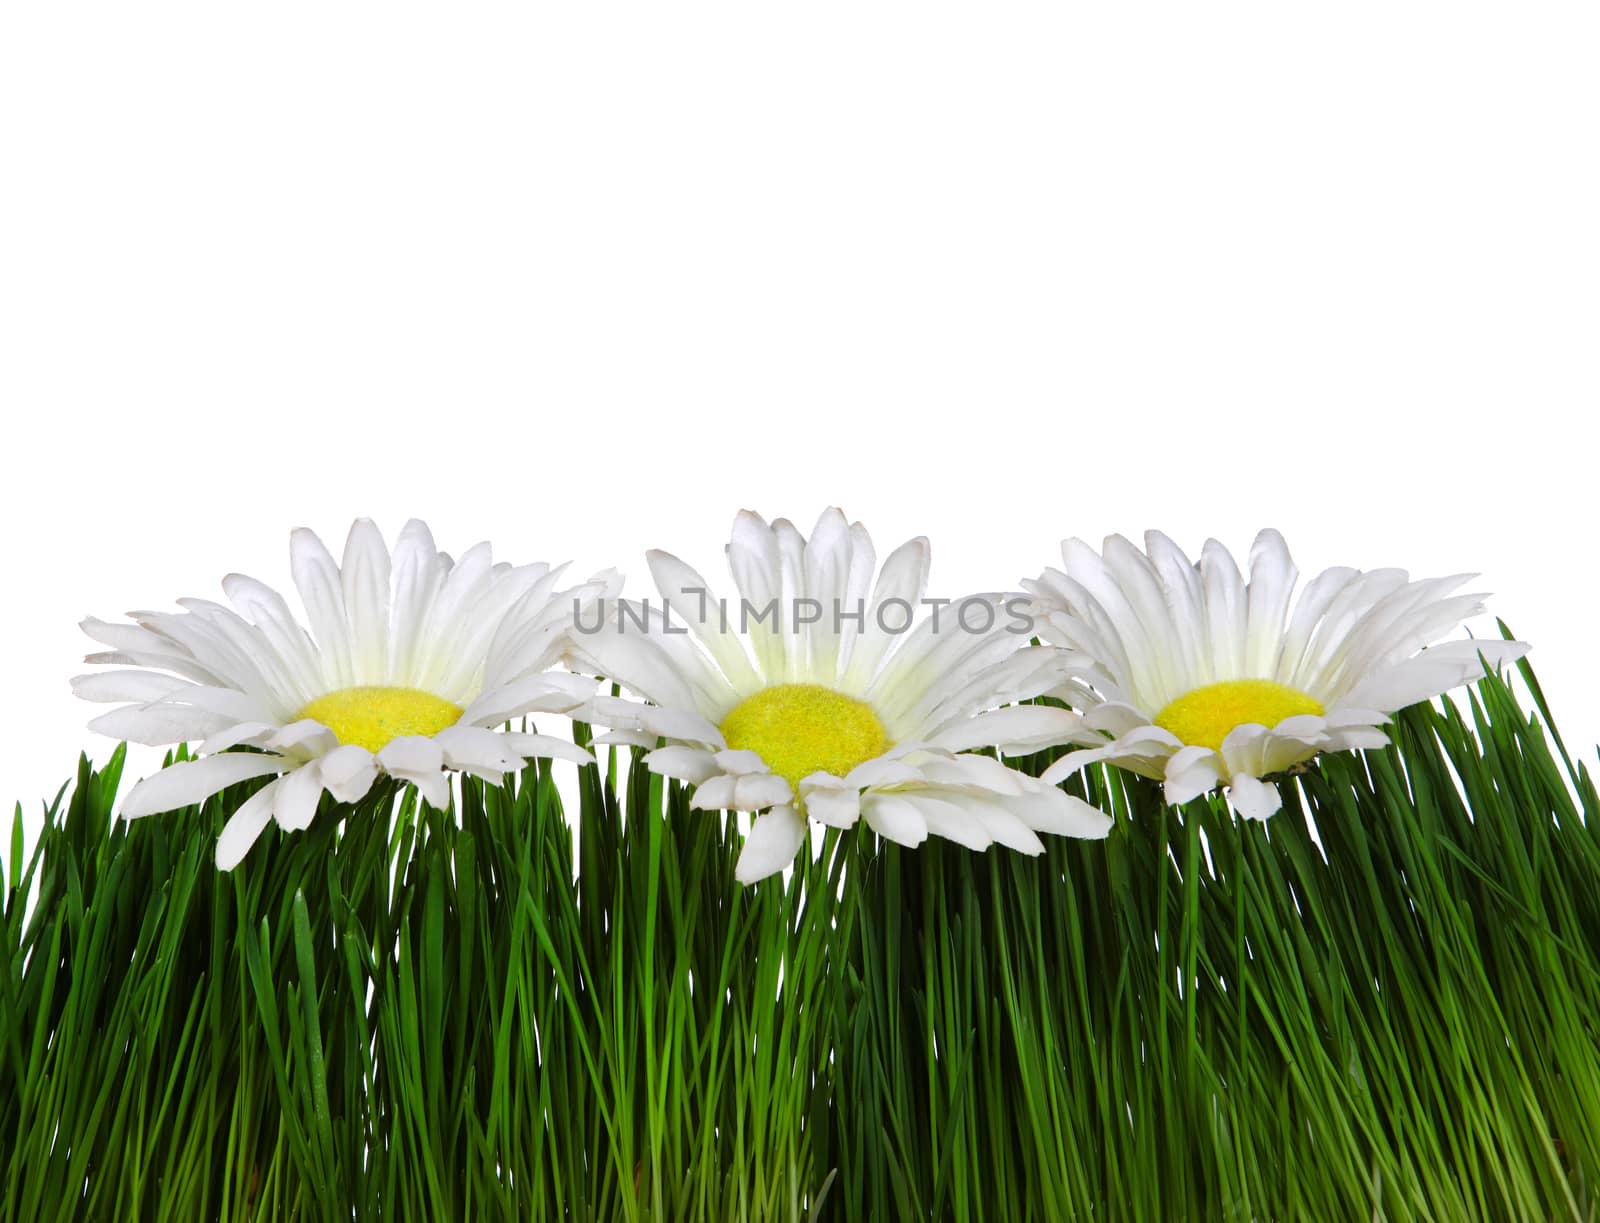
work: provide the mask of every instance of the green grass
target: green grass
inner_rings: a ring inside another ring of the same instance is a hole
[[[1529,718],[1505,683],[1487,679],[1461,711],[1416,707],[1398,719],[1391,750],[1327,758],[1284,784],[1285,809],[1264,825],[1237,825],[1217,801],[1165,808],[1154,784],[1102,768],[1080,783],[1118,815],[1108,842],[1055,841],[1042,859],[928,843],[914,852],[837,832],[791,880],[735,885],[736,833],[624,757],[583,773],[571,813],[542,765],[500,788],[466,780],[450,813],[419,806],[410,791],[386,788],[288,838],[270,831],[232,875],[211,865],[216,830],[255,784],[188,811],[126,824],[111,818],[122,755],[96,773],[85,760],[26,858],[18,818],[0,886],[0,1219],[546,1218],[1600,1219],[1600,802],[1587,770],[1570,766],[1541,713]]]

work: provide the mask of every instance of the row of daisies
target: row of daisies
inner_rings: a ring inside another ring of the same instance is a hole
[[[196,744],[196,757],[144,778],[125,798],[123,816],[145,816],[201,802],[236,782],[272,777],[228,818],[215,849],[219,868],[233,868],[272,821],[289,833],[309,826],[327,794],[340,804],[362,799],[382,773],[410,784],[434,807],[448,806],[450,770],[498,781],[534,756],[593,763],[571,739],[517,729],[548,713],[601,727],[593,742],[638,746],[649,769],[692,786],[695,809],[754,812],[736,872],[745,884],[783,870],[803,845],[809,821],[846,829],[862,820],[882,837],[911,846],[934,834],[980,851],[995,843],[1029,854],[1042,853],[1040,834],[1103,838],[1112,820],[1057,784],[1083,766],[1102,760],[1160,780],[1175,804],[1221,787],[1240,817],[1267,818],[1281,803],[1271,776],[1324,751],[1383,747],[1388,717],[1524,654],[1525,643],[1462,638],[1436,644],[1482,608],[1480,595],[1458,593],[1467,576],[1412,581],[1404,570],[1329,568],[1295,595],[1297,572],[1278,532],[1262,531],[1249,553],[1248,574],[1213,540],[1195,563],[1165,536],[1062,544],[1063,564],[1014,591],[930,601],[928,541],[909,540],[879,563],[867,530],[830,508],[806,538],[790,522],[739,513],[726,552],[738,599],[723,598],[698,571],[664,551],[647,554],[657,596],[627,600],[613,571],[563,588],[561,567],[496,563],[486,542],[452,559],[419,520],[406,524],[392,551],[370,520],[354,523],[339,563],[312,531],[293,532],[289,557],[305,620],[272,587],[235,573],[221,583],[230,604],[179,599],[180,612],[130,612],[130,624],[87,619],[83,629],[107,649],[86,659],[109,668],[73,680],[78,696],[118,706],[89,723],[93,730],[143,745]],[[1006,758],[1051,748],[1069,749],[1039,778],[1007,766]]]

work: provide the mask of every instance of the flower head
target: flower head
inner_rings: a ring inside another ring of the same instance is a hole
[[[410,783],[435,807],[448,805],[447,768],[496,780],[534,756],[590,761],[589,754],[560,738],[493,729],[528,713],[571,711],[593,694],[593,681],[552,669],[567,647],[573,609],[591,604],[616,585],[607,574],[569,591],[555,591],[562,571],[541,563],[516,567],[494,563],[488,543],[473,546],[457,562],[437,549],[426,525],[414,519],[403,528],[392,555],[374,524],[362,518],[351,527],[341,566],[309,529],[291,535],[291,566],[311,629],[303,628],[280,593],[238,573],[222,581],[232,608],[198,598],[180,600],[181,613],[130,612],[131,625],[86,619],[83,631],[111,649],[86,661],[122,667],[77,677],[72,687],[84,699],[121,705],[88,724],[99,733],[154,746],[199,740],[199,759],[170,766],[138,783],[123,802],[124,817],[142,816],[203,801],[228,786],[253,777],[275,777],[232,814],[216,845],[218,866],[231,870],[271,820],[290,831],[308,826],[325,791],[342,803],[362,798],[381,772]]]
[[[1332,568],[1319,575],[1294,599],[1297,573],[1281,535],[1264,529],[1251,548],[1248,583],[1226,549],[1209,540],[1197,565],[1160,532],[1149,532],[1143,553],[1120,535],[1109,537],[1100,553],[1076,538],[1063,542],[1064,571],[1050,570],[1028,583],[1042,638],[1072,651],[1078,672],[1057,694],[1085,715],[1082,751],[1070,753],[1043,775],[1053,781],[1100,759],[1164,781],[1167,800],[1180,804],[1222,785],[1240,816],[1265,819],[1282,803],[1275,784],[1262,780],[1323,752],[1382,747],[1389,741],[1379,727],[1397,710],[1447,691],[1527,652],[1526,643],[1466,639],[1431,645],[1482,609],[1482,595],[1454,593],[1471,575],[1412,581],[1404,570]]]
[[[918,538],[893,551],[879,570],[867,530],[830,508],[807,538],[788,522],[740,513],[727,552],[739,600],[720,600],[700,574],[670,554],[652,551],[647,558],[662,599],[658,605],[626,603],[575,636],[575,664],[618,682],[652,704],[598,697],[589,716],[615,730],[599,740],[647,746],[646,764],[655,772],[693,784],[693,807],[758,812],[736,868],[743,883],[782,871],[804,842],[807,817],[840,828],[863,820],[883,837],[911,846],[933,833],[979,850],[995,842],[1035,855],[1043,850],[1037,831],[1101,838],[1111,826],[1107,815],[974,749],[1029,752],[1068,741],[1081,720],[1064,709],[1018,704],[1061,684],[1066,673],[1060,651],[1027,645],[1017,599],[994,593],[924,605],[930,548]]]

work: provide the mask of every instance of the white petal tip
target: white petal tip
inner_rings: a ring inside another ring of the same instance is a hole
[[[1282,800],[1277,786],[1240,773],[1231,779],[1226,796],[1241,819],[1263,821],[1281,809]]]
[[[804,842],[806,833],[806,824],[792,809],[779,807],[757,818],[746,838],[735,868],[735,878],[739,883],[747,885],[779,873],[792,863]]]

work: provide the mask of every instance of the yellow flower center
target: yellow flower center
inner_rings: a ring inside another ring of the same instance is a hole
[[[1186,745],[1204,746],[1218,751],[1228,733],[1241,724],[1259,724],[1270,728],[1292,716],[1325,713],[1323,705],[1308,694],[1270,680],[1247,679],[1219,682],[1195,689],[1170,702],[1154,717],[1154,723],[1170,732]]]
[[[784,684],[765,689],[743,701],[726,716],[720,728],[730,749],[755,751],[773,772],[797,787],[799,780],[818,771],[841,777],[860,764],[881,754],[890,745],[884,726],[869,705],[818,684]]]
[[[327,727],[343,745],[358,745],[376,753],[395,738],[410,735],[430,736],[456,723],[464,712],[461,708],[435,695],[415,688],[379,686],[355,686],[334,691],[312,701],[299,712],[297,719],[312,719]]]

